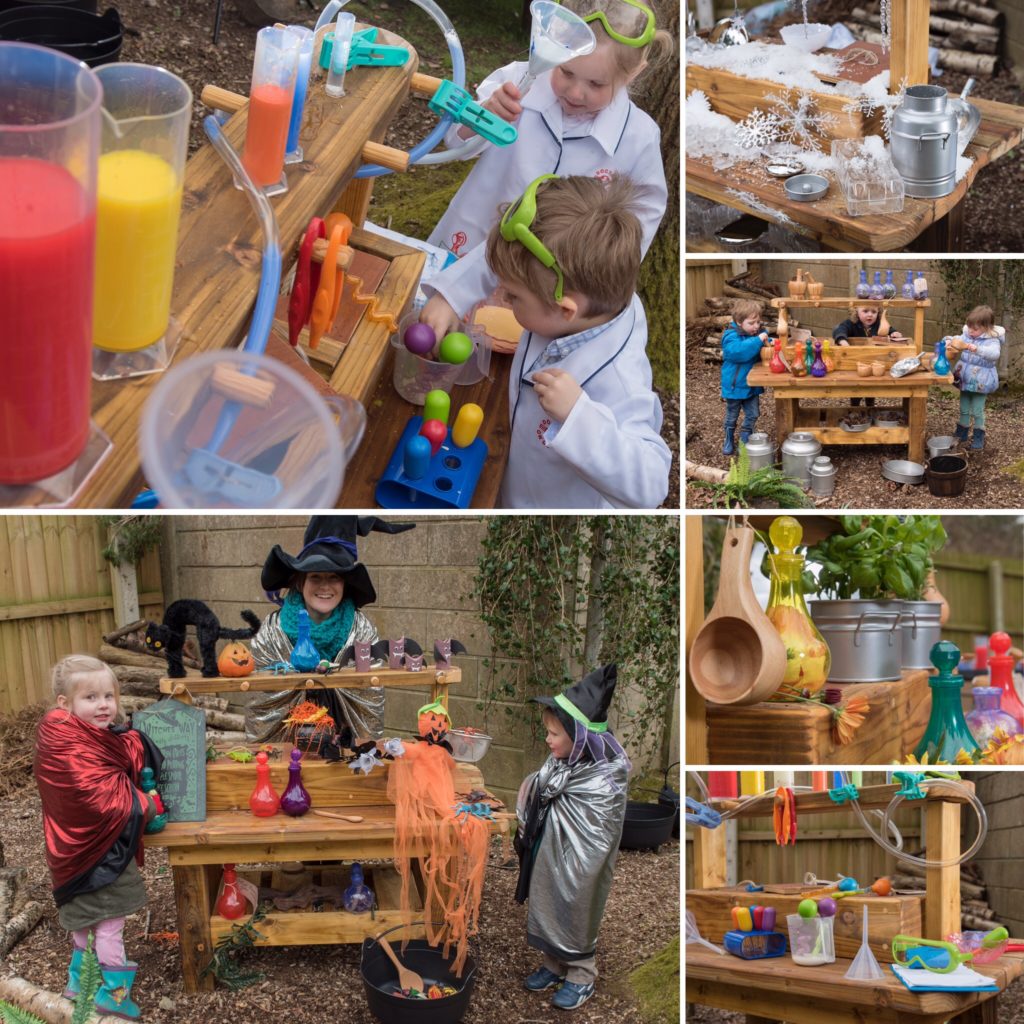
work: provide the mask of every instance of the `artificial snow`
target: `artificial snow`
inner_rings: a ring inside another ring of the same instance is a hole
[[[686,135],[685,140],[686,154],[691,157],[708,157],[714,169],[721,170],[739,162],[757,162],[760,158],[760,150],[744,147],[737,132],[737,124],[726,116],[713,111],[705,93],[695,89],[687,98],[685,108]]]
[[[833,55],[804,53],[789,46],[752,41],[744,45],[718,48],[712,47],[688,54],[689,64],[728,71],[741,77],[774,81],[787,87],[814,91],[823,88],[818,75],[834,75],[840,70],[841,61]]]
[[[763,215],[766,219],[795,228],[800,227],[788,215],[762,201],[751,193],[736,188],[728,188],[725,193],[735,198],[749,208],[754,210]]]

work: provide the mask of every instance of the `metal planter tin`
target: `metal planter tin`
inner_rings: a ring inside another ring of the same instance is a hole
[[[941,638],[941,617],[942,603],[938,601],[917,601],[905,600],[901,602],[900,631],[902,635],[902,668],[907,669],[931,669],[932,665],[929,656],[931,649]]]
[[[804,487],[809,489],[811,482],[811,466],[815,458],[820,455],[822,446],[810,432],[797,431],[789,435],[781,446],[782,456],[782,471],[784,475]]]
[[[817,496],[826,497],[830,496],[834,493],[837,470],[828,456],[816,456],[810,468],[810,484],[812,493]]]
[[[766,432],[752,432],[746,445],[751,471],[766,467],[774,466],[776,448]]]
[[[902,674],[902,646],[899,626],[902,609],[899,601],[823,600],[809,602],[812,619],[828,645],[832,656],[828,679],[830,683],[862,683],[900,680]]]

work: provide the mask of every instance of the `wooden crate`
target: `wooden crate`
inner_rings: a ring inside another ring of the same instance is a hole
[[[838,901],[834,924],[835,950],[837,957],[854,958],[861,944],[863,906],[868,905],[869,925],[868,942],[880,962],[892,963],[891,940],[897,934],[923,936],[923,896],[864,896],[844,898]],[[798,883],[765,887],[773,891],[750,893],[740,888],[706,889],[688,890],[686,894],[686,909],[693,912],[701,935],[716,943],[721,943],[724,934],[733,928],[730,912],[733,907],[758,905],[776,908],[777,913],[776,930],[789,934],[785,915],[796,914],[801,892],[809,888]]]
[[[799,99],[802,90],[789,88],[778,82],[744,77],[722,69],[703,67],[687,62],[686,71],[686,94],[699,89],[706,94],[712,109],[737,121],[745,120],[756,107],[766,113],[774,110],[768,96],[785,96],[791,104]],[[830,82],[822,80],[821,89],[812,93],[818,112],[832,114],[835,120],[821,135],[827,153],[832,139],[859,138],[871,134],[881,134],[881,112],[877,111],[869,116],[853,107],[850,97],[840,95],[831,86]]]
[[[856,694],[868,699],[870,709],[851,743],[841,747],[832,737],[832,713],[823,706],[801,703],[762,703],[746,706],[708,704],[706,708],[710,764],[820,765],[825,764],[882,764],[903,760],[917,745],[924,733],[930,713],[931,701],[928,670],[906,670],[900,681],[841,685],[844,701]]]
[[[364,867],[365,883],[375,892],[378,907],[371,913],[351,913],[344,910],[328,910],[316,911],[309,909],[278,910],[271,905],[270,913],[255,927],[263,937],[254,943],[259,946],[361,943],[366,936],[373,936],[403,923],[399,908],[400,876],[392,866],[379,865]],[[311,868],[314,884],[344,888],[348,883],[348,869],[333,867]],[[211,913],[210,932],[214,942],[229,934],[235,922]],[[270,870],[241,870],[238,874],[257,885],[271,886],[273,874]],[[410,884],[410,906],[414,919],[423,912],[422,894],[416,884]],[[413,923],[400,935],[410,938],[422,937],[425,933],[423,927]],[[219,884],[210,888],[215,894],[219,889]]]

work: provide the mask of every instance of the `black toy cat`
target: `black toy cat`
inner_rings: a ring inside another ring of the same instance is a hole
[[[250,610],[243,610],[240,614],[251,628],[234,630],[222,629],[215,613],[203,602],[191,599],[174,601],[165,611],[163,624],[148,622],[144,643],[154,654],[166,656],[169,677],[176,678],[187,676],[181,655],[188,625],[194,626],[202,659],[202,677],[216,677],[219,673],[216,663],[216,643],[219,639],[238,640],[249,639],[255,636],[261,624],[260,619]]]

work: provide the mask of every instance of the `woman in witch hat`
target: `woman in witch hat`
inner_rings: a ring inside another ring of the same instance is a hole
[[[312,642],[324,660],[334,663],[342,651],[355,642],[377,642],[378,632],[361,608],[376,601],[376,593],[365,565],[358,561],[356,538],[374,531],[393,534],[413,528],[414,524],[385,522],[375,517],[329,515],[311,517],[306,530],[303,549],[294,557],[275,544],[264,565],[260,581],[269,599],[281,606],[266,618],[252,644],[252,652],[258,668],[289,661],[298,633],[299,612],[303,609],[309,614]],[[282,690],[250,704],[246,712],[246,738],[260,742],[281,737],[281,723],[296,702],[309,699],[326,706],[340,732],[349,729],[353,737],[377,739],[383,735],[384,690],[381,686],[358,690],[330,689],[307,691]]]

